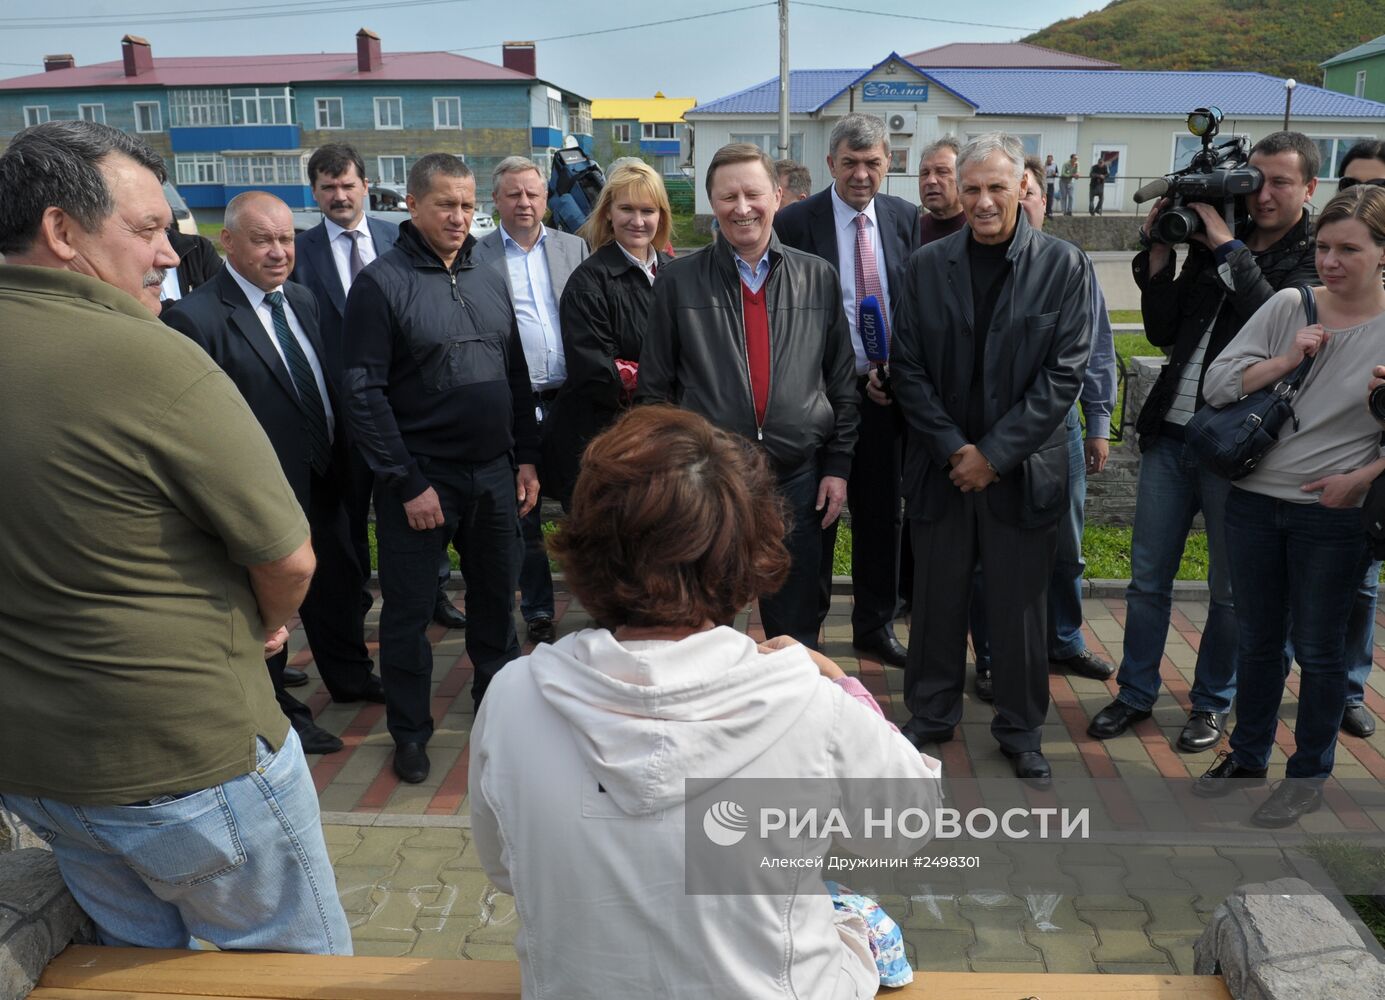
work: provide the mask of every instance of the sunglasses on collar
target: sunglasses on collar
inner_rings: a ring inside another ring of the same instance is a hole
[[[1375,178],[1364,180],[1360,180],[1350,177],[1342,177],[1339,181],[1339,193],[1343,192],[1359,184],[1369,185],[1379,187],[1385,187],[1385,178]]]

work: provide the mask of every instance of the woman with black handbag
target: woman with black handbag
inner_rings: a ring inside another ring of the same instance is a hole
[[[1264,784],[1285,683],[1283,653],[1286,639],[1291,639],[1302,671],[1294,750],[1285,777],[1250,819],[1258,826],[1287,827],[1322,804],[1322,782],[1331,774],[1346,695],[1344,633],[1353,595],[1369,560],[1358,509],[1373,478],[1385,469],[1379,428],[1362,400],[1371,367],[1385,349],[1385,189],[1361,185],[1335,196],[1318,221],[1316,263],[1322,285],[1307,303],[1295,287],[1278,292],[1248,322],[1207,371],[1203,392],[1209,404],[1221,407],[1292,376],[1306,357],[1314,359],[1293,398],[1293,421],[1250,473],[1236,481],[1226,507],[1225,524],[1230,571],[1239,619],[1237,719],[1229,750],[1193,787],[1198,794],[1215,798],[1237,786]]]

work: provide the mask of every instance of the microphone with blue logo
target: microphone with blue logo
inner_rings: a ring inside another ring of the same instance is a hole
[[[890,399],[894,399],[887,367],[889,356],[888,333],[884,316],[877,297],[872,294],[864,297],[858,305],[858,331],[868,360],[874,364],[884,393]]]

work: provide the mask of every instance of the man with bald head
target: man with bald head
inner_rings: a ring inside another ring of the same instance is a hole
[[[253,190],[236,196],[227,206],[221,240],[227,264],[217,276],[165,310],[163,320],[198,343],[233,380],[263,428],[308,520],[319,569],[299,611],[319,673],[335,702],[383,701],[383,692],[363,640],[363,608],[359,598],[365,572],[351,546],[344,498],[349,466],[335,383],[324,372],[316,297],[302,286],[287,282],[295,262],[295,235],[290,208],[273,194]],[[288,660],[286,649],[268,661],[278,700],[308,753],[330,753],[342,748],[341,740],[315,724],[308,709],[284,690],[283,672]]]

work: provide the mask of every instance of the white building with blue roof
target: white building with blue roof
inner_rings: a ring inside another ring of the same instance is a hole
[[[1028,151],[1061,164],[1075,151],[1084,174],[1099,157],[1114,169],[1105,193],[1105,212],[1135,212],[1132,194],[1147,180],[1184,165],[1200,142],[1186,131],[1185,117],[1195,107],[1215,105],[1225,113],[1221,136],[1246,135],[1253,142],[1283,126],[1286,92],[1284,79],[1253,72],[1162,72],[1103,69],[933,69],[915,66],[893,53],[870,69],[795,70],[790,73],[790,156],[808,167],[819,190],[830,182],[826,164],[828,135],[836,121],[853,110],[877,114],[889,122],[892,138],[892,167],[883,190],[917,203],[918,152],[933,139],[950,132],[963,140],[996,129],[1018,135]],[[749,141],[778,157],[778,78],[693,107],[684,118],[695,126],[695,183],[698,214],[711,214],[704,186],[704,168],[717,148],[729,142]],[[1385,104],[1299,83],[1292,92],[1290,127],[1314,137],[1323,153],[1322,179],[1336,179],[1339,160],[1355,140],[1385,137]],[[1335,184],[1320,184],[1315,201],[1320,207],[1335,191]],[[1085,205],[1085,187],[1079,186],[1077,204]]]

